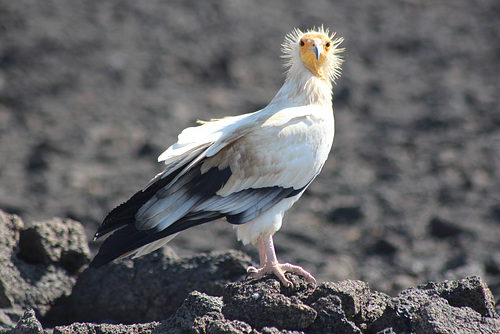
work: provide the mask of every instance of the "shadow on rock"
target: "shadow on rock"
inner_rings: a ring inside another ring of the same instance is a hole
[[[130,324],[164,320],[176,311],[191,291],[196,290],[215,296],[222,296],[224,285],[230,282],[240,280],[246,276],[246,267],[251,265],[249,257],[243,253],[234,251],[222,252],[214,252],[189,258],[178,258],[168,246],[146,256],[134,260],[128,259],[109,264],[98,269],[88,268],[81,273],[70,297],[67,303],[54,307],[44,320],[44,324],[51,326],[76,322],[117,323]]]

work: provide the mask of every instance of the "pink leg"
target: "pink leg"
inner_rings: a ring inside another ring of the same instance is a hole
[[[267,255],[266,253],[264,244],[260,238],[258,241],[259,252],[260,266],[262,268],[266,266],[267,260]],[[255,273],[260,270],[253,266],[251,266],[247,268],[247,272],[253,275]]]
[[[260,278],[269,273],[274,273],[286,288],[293,284],[285,277],[285,272],[292,272],[304,276],[309,281],[314,284],[316,284],[314,277],[300,266],[293,265],[288,263],[280,264],[277,259],[273,242],[272,236],[267,236],[258,239],[260,263],[261,268],[257,269],[253,267],[248,268],[250,275],[255,278]]]
[[[259,244],[259,250],[260,266],[263,267],[266,265],[267,261],[267,255],[265,249],[264,243],[259,239],[258,246]]]

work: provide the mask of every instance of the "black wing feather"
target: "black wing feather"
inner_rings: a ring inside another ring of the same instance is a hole
[[[221,218],[224,216],[215,212],[199,215],[194,215],[190,217],[187,216],[173,224],[167,228],[159,232],[152,230],[138,230],[134,224],[130,224],[116,231],[107,238],[102,245],[98,253],[90,264],[90,267],[98,268],[111,261],[127,253],[153,242],[191,227]]]
[[[148,187],[135,193],[130,199],[113,209],[105,218],[95,234],[94,239],[95,240],[102,236],[135,220],[134,216],[136,213],[148,200],[169,183],[179,174],[182,169],[180,169],[164,178],[160,178]]]
[[[156,229],[144,230],[137,230],[135,216],[138,210],[150,199],[159,193],[160,197],[165,191],[164,187],[170,183],[180,172],[181,168],[164,179],[160,178],[147,188],[136,193],[130,199],[113,210],[106,217],[96,233],[97,238],[112,231],[117,230],[105,240],[90,266],[97,268],[127,253],[160,239],[194,226],[225,217],[231,224],[243,224],[255,218],[285,198],[295,196],[305,189],[307,185],[301,189],[283,188],[277,186],[255,189],[247,189],[225,197],[225,201],[243,201],[244,205],[243,211],[233,212],[221,212],[216,209],[212,211],[208,208],[202,211],[190,212],[160,232]],[[201,164],[193,167],[189,172],[180,177],[179,182],[187,181],[185,185],[193,195],[200,198],[198,203],[213,199],[217,191],[223,187],[232,174],[229,167],[222,170],[215,167],[201,175]]]

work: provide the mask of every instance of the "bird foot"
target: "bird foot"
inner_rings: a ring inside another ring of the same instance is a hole
[[[272,274],[276,275],[286,288],[292,286],[292,282],[285,277],[285,272],[291,272],[305,277],[307,281],[315,285],[316,281],[314,277],[308,272],[301,267],[287,263],[282,264],[280,263],[271,264],[267,263],[264,267],[258,269],[252,266],[248,267],[247,271],[249,276],[256,279],[264,277],[267,274]]]

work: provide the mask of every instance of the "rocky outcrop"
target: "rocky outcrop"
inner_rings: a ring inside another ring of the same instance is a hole
[[[360,281],[344,281],[336,283],[326,282],[314,288],[298,277],[292,276],[294,288],[284,288],[272,277],[257,281],[250,281],[227,284],[223,299],[208,296],[196,292],[192,293],[175,315],[158,326],[157,330],[175,333],[192,330],[202,333],[217,333],[229,329],[236,333],[264,332],[293,332],[302,331],[306,333],[456,333],[497,333],[500,329],[500,318],[494,309],[493,296],[479,277],[469,277],[461,280],[432,283],[405,290],[393,298],[382,293],[370,291],[367,283]]]
[[[254,280],[226,284],[223,297],[212,296],[196,291],[190,293],[180,308],[166,320],[161,322],[155,321],[143,324],[120,325],[87,323],[74,323],[70,325],[54,327],[53,334],[88,333],[250,333],[435,333],[498,333],[500,329],[500,316],[495,312],[492,294],[479,277],[469,277],[461,280],[432,283],[405,290],[393,298],[381,293],[371,291],[366,283],[361,281],[344,281],[336,283],[326,282],[314,287],[297,276],[289,276],[294,284],[292,288],[285,288],[271,276],[258,281]],[[27,310],[15,329],[9,333],[43,333],[42,328],[33,311]]]
[[[69,296],[77,278],[76,274],[79,268],[90,260],[90,254],[83,227],[80,223],[69,219],[65,220],[56,218],[36,223],[26,228],[20,218],[0,211],[0,325],[7,326],[16,324],[24,309],[33,308],[40,317],[44,317],[53,305]]]
[[[98,269],[88,268],[81,273],[71,295],[66,303],[56,306],[45,319],[47,323],[54,325],[63,323],[68,324],[75,321],[123,323],[125,324],[149,322],[155,320],[164,320],[177,310],[191,291],[196,290],[214,296],[222,296],[224,285],[230,282],[243,279],[246,274],[246,267],[251,264],[248,256],[240,252],[233,251],[208,253],[190,258],[178,258],[170,248],[164,246],[162,250],[138,259],[117,262]]]
[[[89,252],[82,226],[77,221],[52,219],[25,227],[19,217],[0,212],[1,299],[0,316],[1,333],[45,333],[45,328],[57,333],[295,333],[498,333],[500,329],[500,317],[496,311],[493,295],[480,277],[472,276],[461,279],[427,284],[404,290],[394,297],[370,289],[366,282],[351,280],[319,283],[316,287],[295,275],[288,276],[293,283],[293,287],[285,288],[272,275],[259,280],[245,279],[245,268],[251,263],[247,255],[234,251],[203,254],[190,258],[179,258],[168,247],[138,259],[118,261],[97,270],[84,267],[89,260]]]

